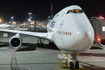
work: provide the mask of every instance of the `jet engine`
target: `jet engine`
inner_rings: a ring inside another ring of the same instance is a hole
[[[15,49],[19,48],[22,44],[22,40],[19,33],[14,36],[12,37],[11,38],[9,41],[9,45],[13,48]]]

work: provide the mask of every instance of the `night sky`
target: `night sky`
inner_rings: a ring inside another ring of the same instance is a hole
[[[32,18],[33,20],[40,19],[44,19],[49,18],[47,17],[51,15],[51,1],[53,4],[53,11],[54,15],[61,10],[66,7],[72,5],[79,5],[84,11],[88,17],[88,18],[94,16],[98,16],[100,15],[105,16],[105,0],[0,0],[0,18],[4,21],[8,21],[12,18],[10,17],[13,16],[15,21],[27,21],[28,17],[29,17],[28,13],[31,12],[32,12]]]

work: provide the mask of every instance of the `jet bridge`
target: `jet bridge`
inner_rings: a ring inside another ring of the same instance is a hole
[[[91,16],[90,21],[93,27],[95,36],[95,43],[97,43],[102,46],[105,46],[105,21],[104,17],[100,16],[101,17],[92,17]]]

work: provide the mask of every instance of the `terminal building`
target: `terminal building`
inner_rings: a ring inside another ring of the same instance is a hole
[[[31,21],[12,21],[11,23],[8,21],[4,21],[0,22],[0,25],[4,24],[3,25],[5,24],[6,26],[8,23],[12,25],[10,29],[14,30],[18,28],[28,30],[41,30],[45,29],[47,24],[49,20],[47,19],[43,19],[45,20],[37,20],[33,21],[35,20]]]
[[[97,43],[102,46],[105,46],[105,21],[104,17],[100,16],[101,17],[92,17],[91,16],[90,21],[93,27],[95,36],[95,43]]]

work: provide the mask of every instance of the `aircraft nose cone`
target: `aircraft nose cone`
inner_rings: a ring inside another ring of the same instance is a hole
[[[94,39],[94,34],[93,30],[90,29],[92,28],[83,27],[81,27],[76,31],[75,36],[75,40],[79,48],[84,49],[86,49],[87,46],[89,48],[90,45],[90,48],[93,43]]]

